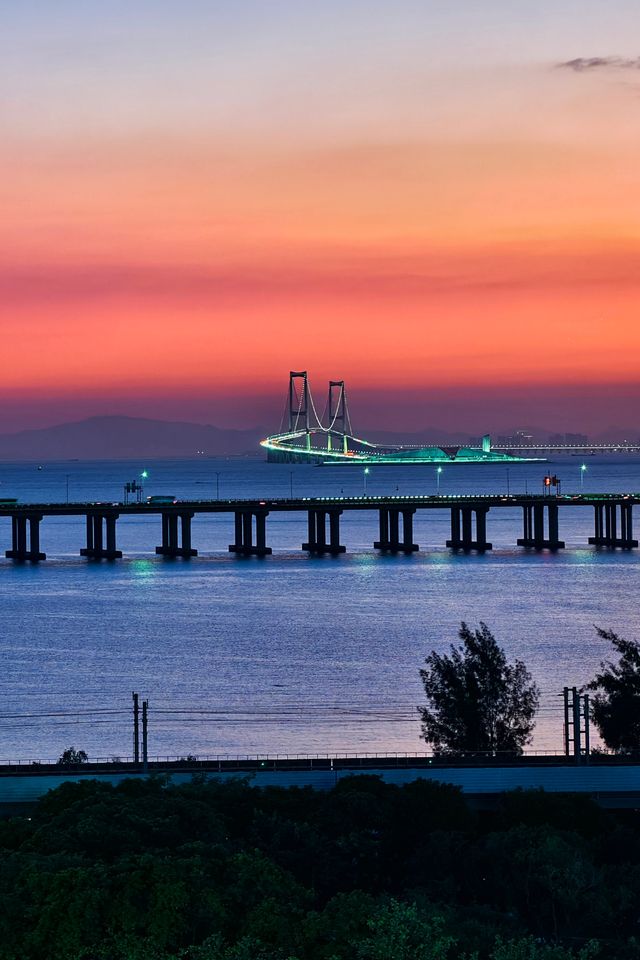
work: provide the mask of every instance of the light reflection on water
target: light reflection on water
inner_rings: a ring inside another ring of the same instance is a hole
[[[514,546],[522,524],[519,510],[491,511],[487,528],[495,550],[484,556],[453,555],[444,546],[449,527],[448,511],[416,514],[415,538],[425,552],[407,557],[386,557],[371,550],[378,529],[376,512],[344,515],[340,537],[349,552],[337,558],[310,558],[299,550],[307,527],[303,515],[269,516],[267,537],[275,552],[271,558],[239,561],[226,551],[233,537],[231,517],[196,518],[192,541],[202,555],[192,561],[167,561],[153,555],[160,536],[158,517],[120,518],[117,541],[126,558],[114,563],[90,563],[77,557],[85,532],[82,518],[55,518],[42,523],[42,545],[50,559],[36,567],[0,560],[0,588],[3,713],[39,713],[112,705],[127,711],[134,688],[151,701],[150,746],[153,754],[420,750],[416,705],[422,700],[418,671],[430,649],[446,650],[461,620],[485,620],[511,655],[524,659],[544,692],[535,747],[559,749],[562,741],[559,693],[564,685],[582,685],[608,650],[595,634],[593,623],[637,637],[636,598],[640,553],[599,550],[585,546],[594,521],[590,509],[561,510],[560,526],[568,548],[555,555],[530,553]],[[150,465],[149,493],[170,492],[182,497],[200,496],[214,468],[220,473],[221,493],[227,496],[287,496],[293,471],[295,494],[330,495],[338,482],[346,493],[360,493],[360,471],[229,461],[169,461]],[[2,723],[0,754],[15,757],[57,756],[70,742],[96,756],[130,754],[130,722],[126,715],[88,723],[55,719]],[[0,492],[28,501],[61,499],[66,469],[72,474],[69,487],[87,499],[117,498],[134,465],[94,464],[10,465],[0,466]],[[589,462],[590,490],[640,490],[640,462],[624,458],[618,461]],[[369,493],[430,492],[434,482],[428,467],[370,475]],[[448,492],[491,492],[505,482],[495,468],[458,468],[447,473]],[[511,489],[538,483],[545,466],[511,467]],[[157,712],[163,707],[225,710],[214,723],[194,714],[181,720]],[[554,472],[576,473],[574,461],[553,465]],[[9,544],[9,522],[0,521],[2,550]],[[265,710],[282,712],[278,722],[254,715]],[[396,723],[401,710],[410,720]]]

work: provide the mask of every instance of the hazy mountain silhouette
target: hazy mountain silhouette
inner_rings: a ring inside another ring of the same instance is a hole
[[[199,452],[217,456],[227,455],[260,454],[259,441],[267,433],[258,428],[247,430],[222,429],[209,425],[118,416],[96,416],[78,422],[66,423],[50,427],[0,435],[0,460],[131,459],[141,457],[152,458],[197,456]]]
[[[201,455],[220,456],[263,455],[258,442],[272,431],[265,427],[242,430],[226,429],[210,425],[121,416],[94,416],[81,421],[60,424],[52,427],[26,430],[11,434],[0,434],[0,461],[25,460],[56,460],[79,459],[83,460],[188,457]],[[464,445],[469,442],[469,434],[430,427],[413,432],[396,432],[385,430],[355,431],[368,440],[390,446],[438,443]],[[608,432],[592,439],[613,441],[623,438],[624,431],[612,427]],[[537,428],[530,431],[535,438],[545,438],[553,431]]]

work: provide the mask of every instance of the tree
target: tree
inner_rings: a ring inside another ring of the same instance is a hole
[[[591,715],[606,745],[613,750],[624,752],[640,749],[640,644],[621,638],[612,631],[595,628],[602,639],[609,641],[620,656],[618,662],[602,661],[600,665],[600,671],[596,676],[584,689],[597,692],[592,700]]]
[[[83,764],[88,762],[88,754],[83,750],[77,750],[73,745],[66,749],[58,759],[57,764],[61,766],[73,766],[79,764]]]
[[[539,691],[522,661],[515,660],[511,665],[485,623],[481,622],[478,629],[473,630],[463,621],[459,631],[461,646],[452,645],[450,655],[432,652],[420,674],[426,693],[427,707],[417,707],[421,716],[423,737],[439,753],[454,753],[474,751],[521,753],[524,746],[530,741],[539,700]]]

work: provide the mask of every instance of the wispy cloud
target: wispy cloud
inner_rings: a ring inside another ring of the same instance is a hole
[[[608,56],[604,57],[581,57],[562,62],[557,64],[558,68],[569,69],[575,72],[587,72],[597,70],[640,70],[640,57],[632,58],[626,58],[615,56]]]

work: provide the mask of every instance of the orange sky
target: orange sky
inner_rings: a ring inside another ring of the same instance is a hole
[[[628,57],[578,69],[556,64],[594,51],[565,43],[529,42],[522,23],[521,50],[503,45],[498,31],[476,57],[463,57],[438,53],[425,10],[408,3],[414,21],[396,35],[388,63],[380,62],[380,35],[346,52],[328,31],[310,67],[293,41],[305,35],[303,17],[276,24],[260,49],[251,48],[232,18],[224,24],[237,57],[206,58],[207,42],[181,35],[168,61],[147,54],[147,73],[107,43],[97,63],[77,56],[83,23],[52,39],[43,53],[24,24],[15,23],[17,39],[40,65],[34,77],[16,53],[8,68],[15,96],[3,108],[6,134],[0,159],[0,230],[1,426],[45,423],[75,411],[106,413],[110,397],[126,398],[133,412],[148,414],[174,391],[176,417],[203,416],[203,399],[209,398],[212,422],[224,410],[215,399],[232,391],[280,398],[290,367],[311,369],[315,378],[344,377],[354,391],[381,386],[405,421],[401,390],[447,391],[490,384],[492,390],[569,386],[575,396],[602,386],[608,422],[635,422],[624,392],[636,381],[639,354],[640,140],[637,116],[640,74]],[[571,413],[574,427],[588,429],[596,407],[587,399]],[[263,423],[261,410],[242,404],[242,422]],[[413,410],[414,426],[439,418]],[[363,6],[352,4],[354,37]],[[40,415],[30,397],[48,399]],[[160,52],[171,34],[152,38]],[[415,42],[414,31],[423,30],[424,50]],[[518,23],[512,22],[507,36],[518,39]],[[132,36],[149,40],[139,23]],[[199,53],[191,63],[189,42]]]

